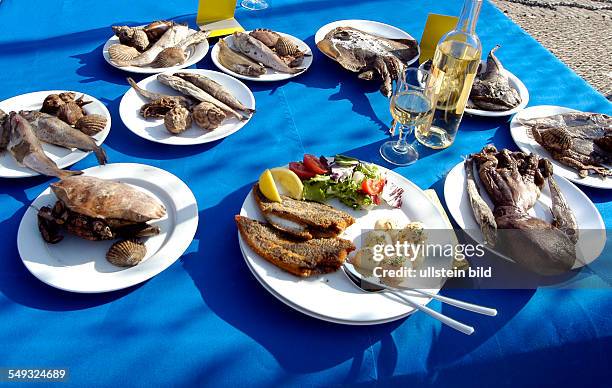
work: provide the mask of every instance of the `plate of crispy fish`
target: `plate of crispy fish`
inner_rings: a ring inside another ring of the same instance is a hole
[[[20,223],[17,235],[17,246],[23,263],[32,274],[43,282],[55,288],[78,293],[97,293],[118,290],[140,283],[158,274],[177,260],[191,243],[198,225],[198,213],[196,199],[185,183],[169,172],[153,167],[139,164],[119,163],[85,169],[82,175],[68,177],[53,183],[36,198],[26,211]]]
[[[520,149],[525,152],[532,152],[551,160],[555,168],[555,173],[575,183],[597,188],[612,189],[612,116],[598,113],[581,112],[573,109],[556,106],[534,106],[519,112],[512,120],[510,126],[511,135]]]
[[[295,77],[305,72],[313,63],[312,52],[308,45],[301,40],[288,34],[267,29],[257,29],[252,31],[242,32],[237,32],[220,40],[212,49],[211,56],[213,62],[220,70],[237,78],[253,81],[279,81]]]
[[[359,79],[383,81],[380,90],[387,97],[391,95],[392,89],[392,81],[396,79],[399,69],[404,66],[408,66],[419,59],[420,51],[417,41],[409,34],[398,28],[380,22],[365,20],[339,20],[323,26],[315,33],[315,43],[321,52],[339,64],[345,69],[358,74]]]
[[[178,145],[191,145],[215,141],[231,135],[247,124],[255,112],[255,100],[253,94],[245,84],[238,80],[221,72],[199,69],[186,69],[181,71],[158,74],[149,77],[136,84],[131,78],[127,78],[132,88],[126,92],[121,101],[119,110],[121,118],[128,129],[142,138],[159,143]]]
[[[111,127],[111,116],[104,104],[93,97],[79,92],[60,90],[49,90],[29,93],[13,97],[0,102],[0,177],[11,178],[31,177],[39,174],[60,177],[81,173],[63,169],[83,159],[93,151],[100,165],[106,163],[106,155],[101,145],[108,135]]]
[[[492,146],[487,146],[481,152],[470,155],[466,160],[457,164],[447,175],[444,186],[445,201],[450,213],[458,225],[474,240],[483,244],[502,258],[512,261],[533,272],[543,275],[557,275],[588,265],[601,254],[606,242],[605,227],[600,214],[589,198],[573,184],[563,177],[553,173],[555,169],[546,159],[519,151],[499,150]]]
[[[208,51],[209,45],[207,40],[208,32],[196,31],[187,26],[170,21],[159,20],[143,26],[111,26],[114,34],[103,46],[103,58],[112,66],[129,72],[150,74],[182,69],[191,66],[203,59]]]
[[[384,293],[367,293],[355,287],[340,268],[346,262],[354,263],[352,256],[361,248],[362,234],[373,230],[378,219],[392,219],[401,224],[419,220],[425,228],[438,229],[447,229],[445,218],[422,190],[405,178],[394,172],[379,167],[385,174],[387,183],[403,189],[403,202],[396,208],[383,204],[367,209],[356,210],[333,199],[323,203],[300,200],[281,194],[281,202],[271,201],[262,193],[259,184],[255,185],[245,200],[239,215],[235,216],[240,247],[247,265],[262,286],[283,302],[299,311],[316,318],[332,322],[355,325],[367,325],[388,322],[402,318],[414,312],[413,308],[390,297]],[[414,294],[406,294],[413,302],[423,305],[428,303],[430,299]],[[428,290],[437,294],[439,288]]]

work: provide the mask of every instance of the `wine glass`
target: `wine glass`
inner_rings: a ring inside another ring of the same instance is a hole
[[[397,141],[393,140],[383,143],[380,149],[381,156],[390,163],[400,166],[405,166],[414,163],[419,157],[418,151],[413,146],[407,142],[406,138],[416,130],[428,131],[435,111],[436,95],[431,73],[426,70],[414,68],[408,68],[399,72],[390,101],[390,109],[394,120],[391,131],[393,135],[395,125],[399,124],[399,137]]]
[[[268,2],[265,0],[244,0],[240,3],[242,7],[250,10],[262,10],[268,8],[269,6]]]

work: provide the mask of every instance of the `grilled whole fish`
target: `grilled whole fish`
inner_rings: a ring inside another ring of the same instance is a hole
[[[190,98],[183,96],[175,96],[158,93],[152,92],[144,89],[138,86],[137,84],[132,78],[128,77],[127,80],[131,87],[140,95],[146,99],[150,101],[155,101],[160,100],[164,98],[174,100],[176,100],[178,104],[187,108],[193,105],[194,100]]]
[[[545,117],[519,120],[520,123],[528,128],[528,133],[558,161],[578,171],[579,177],[585,177],[592,173],[596,174],[603,178],[612,175],[612,170],[606,166],[612,164],[612,156],[610,144],[612,137],[612,116],[597,113],[579,112],[571,112]]]
[[[0,109],[0,152],[6,149],[9,142],[10,136],[10,130],[9,115]]]
[[[93,138],[78,130],[72,127],[56,117],[48,114],[36,111],[21,111],[20,115],[26,119],[32,127],[37,138],[42,141],[47,143],[57,145],[66,148],[76,148],[83,151],[93,151],[100,165],[106,164],[107,158],[104,150],[98,146]]]
[[[247,76],[258,77],[266,73],[265,67],[244,55],[229,48],[225,40],[221,39],[218,43],[219,49],[219,53],[218,58],[221,64],[228,69],[236,73]]]
[[[55,162],[48,157],[44,152],[40,143],[28,121],[15,112],[11,112],[9,116],[10,124],[10,139],[7,148],[16,161],[21,165],[29,168],[39,173],[49,176],[54,176],[60,178],[65,178],[74,175],[82,174],[82,171],[68,171],[59,169]]]
[[[380,90],[386,96],[390,96],[392,91],[392,81],[397,79],[397,75],[403,68],[407,62],[418,55],[418,43],[412,39],[389,39],[367,33],[351,27],[337,27],[326,34],[324,38],[316,44],[321,51],[332,58],[344,68],[352,72],[359,73],[359,78],[368,80],[381,79],[383,83]]]
[[[312,275],[333,272],[339,269],[344,262],[349,252],[355,250],[355,246],[350,241],[339,238],[320,238],[308,240],[299,239],[286,234],[265,223],[236,215],[235,220],[242,237],[249,246],[259,255],[276,266],[296,276],[307,277]]]
[[[266,219],[271,225],[280,230],[300,238],[306,239],[336,237],[355,222],[354,218],[347,213],[336,209],[328,205],[315,202],[296,200],[286,196],[281,196],[283,202],[279,203],[268,200],[261,192],[256,184],[253,189],[253,195],[256,202],[262,213]]]
[[[184,94],[192,97],[200,101],[204,101],[209,102],[242,121],[250,116],[241,114],[224,103],[220,101],[201,89],[189,82],[176,76],[168,74],[160,74],[156,77],[159,82],[176,90]]]
[[[252,113],[256,110],[248,108],[230,93],[224,86],[209,78],[203,75],[190,73],[175,73],[176,76],[183,79],[210,94],[210,95],[234,109],[249,112],[247,113]]]
[[[235,32],[232,36],[233,40],[233,44],[241,53],[254,60],[268,67],[281,72],[291,74],[296,74],[302,72],[304,68],[292,68],[279,58],[279,56],[262,42],[245,33]]]
[[[116,65],[121,67],[128,66],[146,66],[151,64],[156,59],[160,52],[166,48],[173,47],[178,44],[189,35],[189,30],[187,26],[181,25],[174,25],[167,30],[161,37],[161,38],[145,51],[132,60],[126,61],[115,61]]]
[[[493,48],[488,55],[487,62],[486,71],[475,80],[470,93],[470,99],[475,108],[490,111],[503,111],[513,109],[521,103],[521,98],[517,90],[512,87],[501,63],[494,54],[500,46],[498,45]]]

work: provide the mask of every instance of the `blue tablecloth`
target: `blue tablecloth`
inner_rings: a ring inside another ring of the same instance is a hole
[[[315,50],[313,67],[305,74],[288,82],[249,84],[256,97],[258,111],[251,122],[239,132],[213,144],[178,148],[147,142],[128,131],[118,116],[119,101],[128,88],[125,73],[111,67],[102,59],[102,46],[111,34],[110,24],[142,24],[151,20],[171,17],[194,24],[197,1],[123,1],[61,0],[29,1],[5,0],[0,3],[0,99],[36,90],[73,89],[95,96],[107,105],[113,117],[112,131],[104,145],[111,162],[133,162],[153,165],[170,171],[189,184],[198,201],[200,222],[193,244],[173,266],[144,284],[123,291],[100,295],[71,294],[48,287],[31,276],[20,261],[16,245],[16,229],[28,205],[53,180],[45,177],[0,181],[0,367],[69,367],[72,386],[200,384],[205,385],[322,385],[372,382],[448,386],[513,385],[607,385],[611,376],[612,304],[609,290],[540,291],[447,291],[443,293],[498,308],[499,316],[490,319],[431,302],[431,307],[476,326],[476,334],[465,337],[420,313],[394,323],[368,327],[348,327],[315,320],[289,308],[265,291],[249,273],[238,248],[233,218],[250,187],[263,169],[301,158],[304,152],[319,154],[343,153],[380,163],[378,149],[390,119],[387,100],[377,92],[377,85],[359,81]],[[531,94],[530,105],[551,104],[612,114],[612,105],[488,2],[484,3],[478,26],[484,53],[496,44],[503,45],[498,53],[505,66],[524,81]],[[324,1],[270,0],[272,7],[259,13],[237,9],[237,17],[246,28],[264,27],[291,33],[315,48],[313,37],[319,27],[333,20],[355,18],[376,20],[395,25],[420,38],[428,12],[458,15],[461,1]],[[422,160],[410,167],[395,169],[424,189],[433,187],[441,197],[445,173],[464,156],[488,143],[515,149],[506,121],[465,117],[456,144],[438,153],[421,149]],[[607,227],[612,227],[611,192],[581,187],[601,212]],[[75,165],[75,169],[97,165],[93,155]],[[196,66],[213,69],[209,56]]]

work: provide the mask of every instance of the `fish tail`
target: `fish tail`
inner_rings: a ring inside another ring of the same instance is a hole
[[[94,149],[94,152],[98,161],[99,165],[103,165],[107,163],[107,157],[106,153],[102,147],[98,146],[97,145]]]
[[[83,174],[83,171],[77,170],[59,170],[57,176],[58,178],[62,179],[77,175],[79,175]]]

